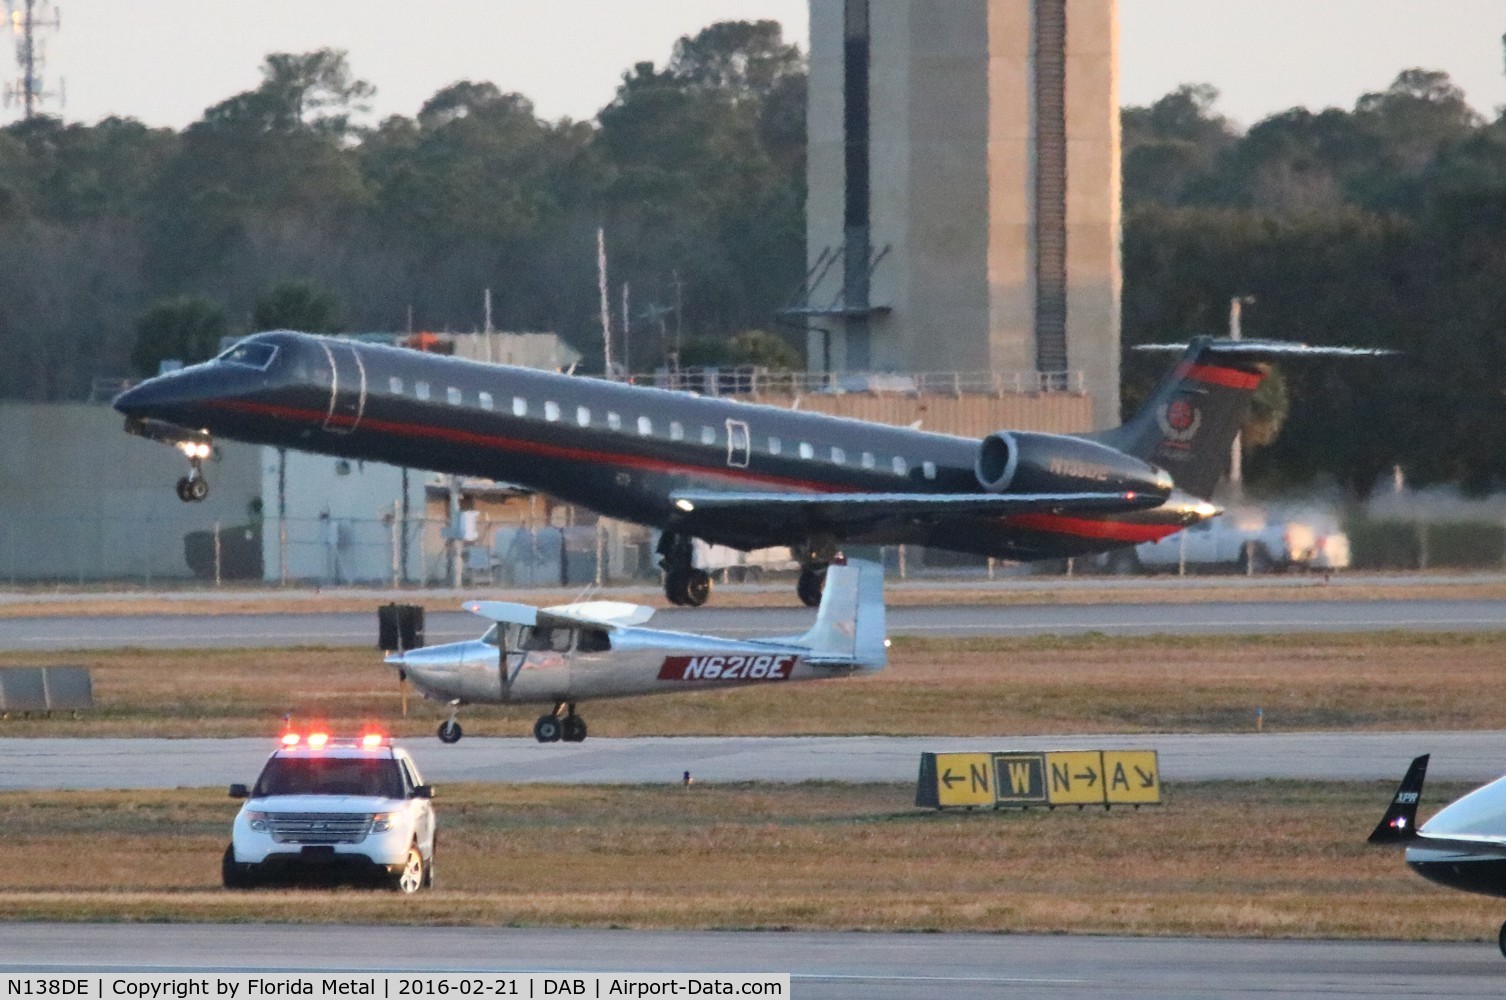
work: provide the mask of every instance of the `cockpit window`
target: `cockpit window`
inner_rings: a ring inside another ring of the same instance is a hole
[[[530,627],[524,629],[521,637],[520,648],[526,651],[539,651],[568,652],[571,644],[571,629],[548,627]]]
[[[259,342],[239,343],[222,354],[217,359],[222,362],[263,370],[269,367],[276,355],[278,349],[273,345]]]

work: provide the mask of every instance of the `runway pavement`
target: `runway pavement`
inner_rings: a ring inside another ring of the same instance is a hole
[[[1163,778],[1169,781],[1282,778],[1349,780],[1398,779],[1417,754],[1432,753],[1431,779],[1487,781],[1506,771],[1506,732],[1420,733],[1319,733],[1222,735],[1118,735],[960,738],[948,737],[715,737],[592,739],[583,744],[538,744],[530,738],[467,738],[447,747],[434,738],[398,741],[413,751],[426,779],[440,785],[454,781],[630,784],[679,782],[687,769],[698,782],[833,780],[855,782],[912,782],[916,778],[920,752],[933,751],[1134,748],[1157,749]],[[269,739],[30,739],[0,738],[0,790],[201,787],[251,781],[274,746]]]
[[[485,928],[217,925],[11,924],[0,935],[0,974],[22,971],[286,971],[747,972],[790,973],[796,998],[874,998],[878,1000],[1084,997],[1315,998],[1335,995],[1448,998],[1500,996],[1506,977],[1506,964],[1493,944],[1408,944],[1385,942],[1309,942],[1009,935],[758,932],[667,932]]]
[[[890,608],[887,619],[891,635],[970,637],[1100,633],[1112,635],[1176,634],[1181,635],[1372,631],[1376,630],[1471,631],[1506,629],[1506,602],[1487,599],[1367,600],[1292,601],[1111,604],[974,605]],[[101,649],[123,647],[164,648],[244,648],[375,645],[375,602],[371,613],[50,617],[0,619],[0,651]],[[709,608],[660,610],[651,623],[653,627],[734,636],[775,635],[802,631],[810,626],[815,612],[797,608]],[[476,637],[484,623],[461,611],[427,615],[428,644]]]

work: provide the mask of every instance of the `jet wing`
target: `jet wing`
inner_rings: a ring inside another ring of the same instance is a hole
[[[1157,507],[1165,501],[1160,494],[1125,492],[1026,494],[839,493],[723,492],[682,490],[670,494],[687,529],[694,530],[697,520],[717,520],[731,516],[766,519],[854,531],[890,521],[939,522],[964,517],[985,517],[1037,512],[1080,513],[1107,513],[1126,512]]]

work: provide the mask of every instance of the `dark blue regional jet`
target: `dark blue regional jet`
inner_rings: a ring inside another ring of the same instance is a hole
[[[174,444],[188,456],[191,471],[177,484],[180,499],[201,500],[209,490],[201,466],[214,437],[508,482],[542,491],[614,518],[658,528],[666,596],[675,604],[700,606],[710,594],[710,576],[691,562],[693,538],[745,550],[787,544],[803,568],[797,590],[805,604],[818,604],[825,570],[848,544],[916,544],[1019,561],[1076,556],[1161,538],[1220,512],[1209,500],[1267,360],[1283,356],[1372,352],[1271,342],[1201,339],[1160,348],[1185,352],[1139,413],[1119,428],[1082,436],[1000,430],[980,440],[581,377],[475,362],[332,337],[277,331],[253,335],[210,361],[148,380],[114,400],[130,432]]]

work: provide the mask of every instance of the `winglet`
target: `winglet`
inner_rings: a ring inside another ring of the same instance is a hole
[[[853,560],[846,565],[838,564],[828,568],[821,601],[814,627],[794,642],[810,647],[809,663],[820,666],[850,666],[865,670],[881,670],[887,661],[887,645],[883,588],[883,566],[872,562]]]
[[[1400,785],[1387,811],[1367,840],[1372,844],[1395,844],[1408,842],[1416,838],[1416,814],[1430,756],[1425,754],[1414,759]]]

